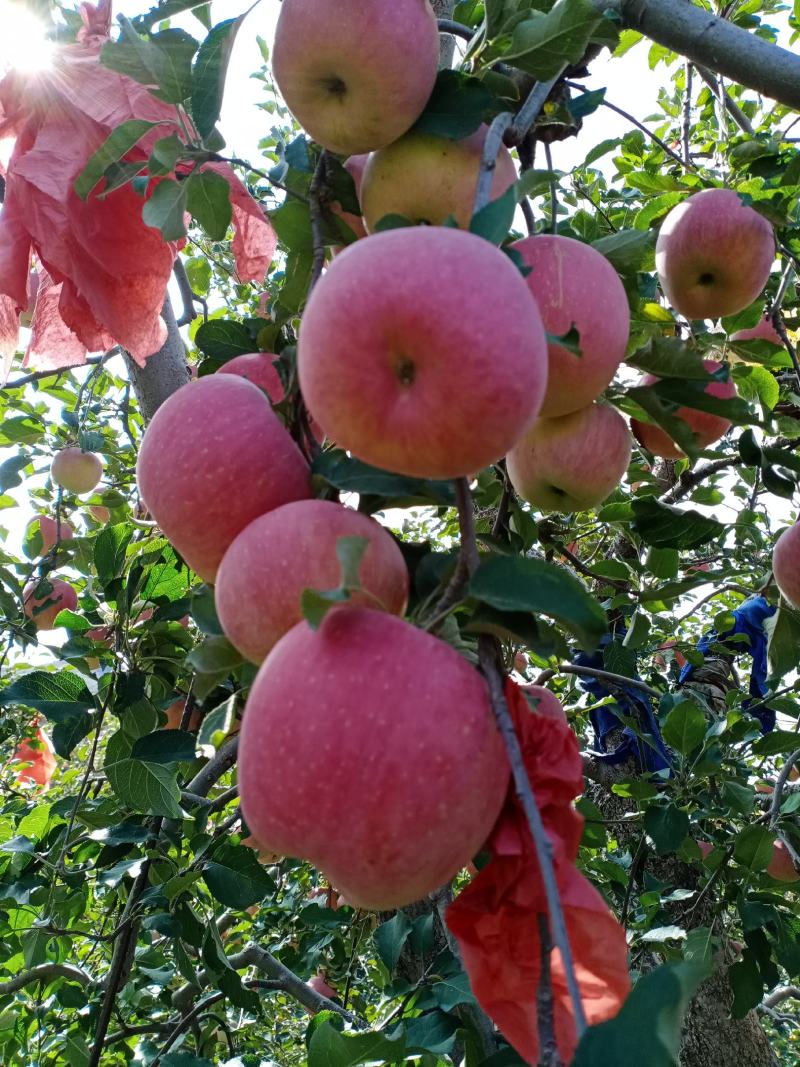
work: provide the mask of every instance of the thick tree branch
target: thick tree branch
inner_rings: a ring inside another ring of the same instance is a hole
[[[676,52],[698,65],[702,65],[793,109],[800,109],[800,56],[771,43],[685,0],[590,0],[599,14],[610,12],[618,16],[624,25],[640,32],[655,42]]]
[[[308,289],[309,296],[320,277],[324,268],[326,251],[323,228],[323,208],[327,199],[326,178],[327,155],[324,148],[319,157],[309,189],[309,210],[312,235],[313,257],[311,276]]]
[[[75,982],[84,987],[90,984],[91,978],[86,972],[77,967],[68,964],[46,963],[21,972],[13,978],[4,982],[0,982],[0,995],[7,995],[18,991],[26,986],[36,982],[49,982],[60,977]]]
[[[208,309],[207,301],[192,290],[184,264],[180,258],[176,258],[173,267],[173,272],[181,297],[183,308],[181,316],[177,321],[178,326],[188,325],[193,321],[197,314],[194,308],[195,302],[203,308],[204,319],[207,317]]]
[[[800,1000],[800,987],[793,985],[777,987],[772,993],[767,996],[763,1002],[763,1007],[772,1008],[788,999],[795,999]]]
[[[800,759],[800,748],[789,756],[783,765],[777,779],[774,789],[771,803],[769,824],[770,828],[774,828],[777,824],[780,815],[780,811],[783,797],[783,792],[792,769]]]
[[[130,378],[145,423],[149,422],[157,409],[173,393],[190,380],[184,344],[179,331],[170,299],[167,294],[162,311],[162,316],[167,327],[167,338],[161,349],[146,360],[144,367],[140,367],[126,354]]]

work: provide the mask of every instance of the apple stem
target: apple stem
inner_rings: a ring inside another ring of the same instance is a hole
[[[552,846],[547,835],[526,769],[522,751],[504,693],[504,675],[500,645],[496,637],[483,633],[478,639],[479,667],[486,680],[493,712],[507,752],[517,796],[522,806],[534,845],[545,891],[552,941],[560,953],[572,1006],[578,1040],[587,1026],[553,864]],[[471,492],[467,478],[460,478],[454,482],[459,518],[461,542],[456,573],[460,575],[459,597],[479,563]],[[452,579],[445,596],[454,583]]]

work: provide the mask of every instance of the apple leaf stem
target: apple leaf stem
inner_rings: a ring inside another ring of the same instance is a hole
[[[554,869],[552,846],[546,832],[526,769],[522,751],[504,693],[504,675],[500,645],[494,636],[483,634],[478,639],[479,667],[486,680],[493,712],[509,759],[516,794],[522,806],[534,845],[545,891],[552,941],[560,953],[573,1010],[576,1032],[579,1040],[586,1027],[585,1015]],[[467,478],[455,480],[455,487],[461,539],[459,565],[470,578],[479,564],[472,499]]]

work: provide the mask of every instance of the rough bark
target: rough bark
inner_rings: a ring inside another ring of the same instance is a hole
[[[161,313],[167,327],[167,336],[164,346],[154,355],[148,358],[144,367],[140,367],[126,354],[130,379],[145,423],[149,422],[157,409],[171,394],[190,380],[185,347],[179,331],[169,295],[167,296]]]

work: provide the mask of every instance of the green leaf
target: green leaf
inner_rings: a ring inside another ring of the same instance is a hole
[[[177,729],[161,729],[145,735],[135,740],[130,757],[152,763],[169,765],[193,760],[195,756],[195,738],[185,730]]]
[[[198,48],[198,41],[184,30],[175,28],[167,28],[151,36],[150,41],[157,48],[161,55],[158,77],[159,90],[154,94],[169,103],[180,104],[190,96],[192,85],[192,59]]]
[[[120,800],[134,811],[176,819],[183,818],[183,813],[180,804],[180,794],[175,774],[160,765],[139,760],[132,756],[133,741],[124,731],[118,731],[109,740],[106,748],[104,768],[110,785]]]
[[[455,70],[446,69],[439,72],[434,88],[425,108],[412,129],[413,131],[458,140],[465,138],[477,130],[483,122],[489,120],[498,110],[498,100],[480,79]]]
[[[229,185],[223,176],[213,171],[194,171],[187,181],[187,208],[209,237],[213,240],[220,241],[224,239],[232,218],[232,210]]]
[[[226,843],[215,850],[211,861],[203,865],[203,877],[210,892],[223,906],[242,910],[259,902],[275,890],[275,884],[257,858],[253,849],[240,845],[232,845]]]
[[[733,1000],[731,1012],[734,1018],[742,1018],[760,1003],[765,988],[757,961],[751,952],[745,950],[742,959],[731,966],[729,972],[729,978],[733,994]]]
[[[800,613],[791,608],[785,601],[781,601],[776,620],[769,638],[768,655],[772,672],[779,678],[793,670],[800,662]]]
[[[420,480],[388,472],[351,458],[339,450],[328,450],[318,456],[313,463],[312,472],[343,492],[355,492],[360,494],[386,497],[399,502],[435,502],[453,505],[455,501],[452,483],[448,481]]]
[[[505,239],[512,224],[517,205],[516,189],[512,186],[501,196],[485,205],[474,214],[470,222],[470,232],[482,237],[494,244],[499,245]]]
[[[336,552],[341,572],[341,586],[346,589],[353,590],[361,590],[360,568],[365,553],[369,546],[369,541],[366,537],[352,536],[339,536],[336,542]]]
[[[224,636],[219,635],[209,635],[188,654],[187,660],[196,670],[202,673],[214,673],[222,671],[228,672],[234,669],[243,662],[242,657]]]
[[[318,629],[327,613],[330,609],[339,604],[346,602],[350,598],[347,590],[339,588],[323,591],[307,588],[302,591],[300,599],[300,605],[302,616],[313,630]]]
[[[76,713],[55,724],[52,736],[53,744],[56,754],[65,759],[69,759],[74,749],[91,731],[93,724],[93,718],[86,712]]]
[[[669,803],[665,805],[654,805],[647,808],[644,818],[644,825],[647,833],[653,841],[658,855],[667,855],[677,851],[689,830],[689,818],[685,811],[673,804]]]
[[[462,1004],[469,1004],[474,1002],[475,998],[471,990],[469,979],[466,973],[462,972],[453,977],[442,980],[433,986],[432,992],[438,1006],[444,1011],[450,1012],[456,1007]]]
[[[288,198],[281,206],[270,213],[270,220],[278,237],[280,244],[288,250],[312,252],[313,248],[313,241],[309,208],[307,204],[292,198]]]
[[[213,28],[201,45],[194,63],[191,99],[191,114],[201,138],[206,139],[212,132],[220,116],[226,75],[234,40],[245,16],[241,14],[238,18],[226,20]]]
[[[159,123],[137,119],[131,119],[116,127],[101,146],[93,154],[74,182],[74,189],[77,196],[85,201],[95,186],[99,183],[108,167],[122,159],[149,131]],[[141,170],[144,164],[140,163],[137,169]]]
[[[774,834],[763,825],[753,824],[745,827],[737,836],[734,849],[734,858],[741,865],[752,871],[762,871],[766,869],[772,856],[774,839]]]
[[[558,0],[547,13],[531,10],[525,19],[514,28],[508,46],[502,50],[502,57],[541,81],[554,77],[567,63],[577,63],[583,56],[601,17],[590,0]]]
[[[390,973],[394,972],[400,957],[404,945],[412,929],[412,924],[408,918],[402,911],[398,911],[393,918],[377,927],[373,936],[379,957]]]
[[[151,175],[160,176],[172,173],[184,147],[177,135],[173,133],[156,141],[151,152],[148,162],[148,171]]]
[[[592,242],[592,247],[606,258],[619,273],[633,272],[641,270],[652,256],[652,252],[655,242],[655,236],[649,232],[633,229],[620,231]]]
[[[104,589],[123,574],[126,560],[126,550],[133,536],[133,529],[128,525],[120,524],[104,527],[97,536],[94,542],[93,555],[93,561],[100,582]]]
[[[606,615],[602,608],[592,597],[580,581],[567,571],[552,564],[526,557],[495,555],[482,562],[470,582],[469,594],[499,610],[542,613],[553,617],[575,636],[585,649],[594,651],[606,630]]]
[[[677,338],[663,337],[654,337],[625,360],[628,364],[644,372],[656,375],[661,379],[673,378],[698,380],[708,384],[709,375],[697,350],[692,348],[685,342]]]
[[[646,567],[655,577],[664,580],[669,580],[677,577],[680,559],[678,551],[672,548],[650,548],[646,558]]]
[[[186,236],[184,216],[187,209],[187,182],[164,179],[156,187],[145,203],[142,212],[142,217],[145,224],[159,230],[165,241],[176,241]]]
[[[688,755],[703,742],[708,727],[702,710],[689,700],[683,700],[674,707],[667,717],[663,727],[662,734],[665,743],[683,755]]]
[[[21,705],[36,709],[53,721],[64,721],[94,708],[94,699],[79,674],[71,671],[61,671],[57,673],[35,670],[19,678],[9,686],[0,691],[0,706]]]
[[[753,751],[759,755],[766,756],[780,754],[789,754],[800,746],[800,736],[793,731],[781,730],[774,730],[760,738],[753,744]]]
[[[588,1028],[580,1042],[571,1067],[645,1067],[679,1067],[679,1055],[682,1021],[692,995],[710,971],[706,965],[693,963],[663,964],[639,979],[617,1016],[606,1022]]]
[[[227,319],[212,319],[198,328],[194,338],[196,346],[205,355],[221,361],[226,361],[238,355],[249,353],[254,350],[254,342],[247,328],[242,323]]]
[[[425,1051],[438,1055],[445,1055],[451,1051],[454,1045],[459,1022],[454,1016],[437,1011],[432,1011],[406,1021],[405,1028],[405,1038],[408,1049]]]
[[[673,506],[662,504],[651,497],[635,499],[632,503],[634,516],[633,527],[637,534],[648,544],[658,548],[692,549],[701,545],[706,546],[722,535],[725,529],[723,524],[692,509],[685,511]]]
[[[740,397],[722,398],[711,395],[705,391],[710,379],[707,375],[705,380],[681,379],[667,378],[647,387],[638,387],[629,391],[629,395],[641,403],[640,397],[646,389],[651,390],[664,405],[673,405],[675,410],[684,407],[721,416],[736,424],[743,424],[757,421],[746,401]]]
[[[383,1063],[394,1064],[406,1061],[406,1044],[402,1028],[392,1037],[379,1032],[369,1033],[342,1033],[326,1018],[313,1031],[309,1040],[307,1063],[309,1067],[353,1067],[353,1065]]]

